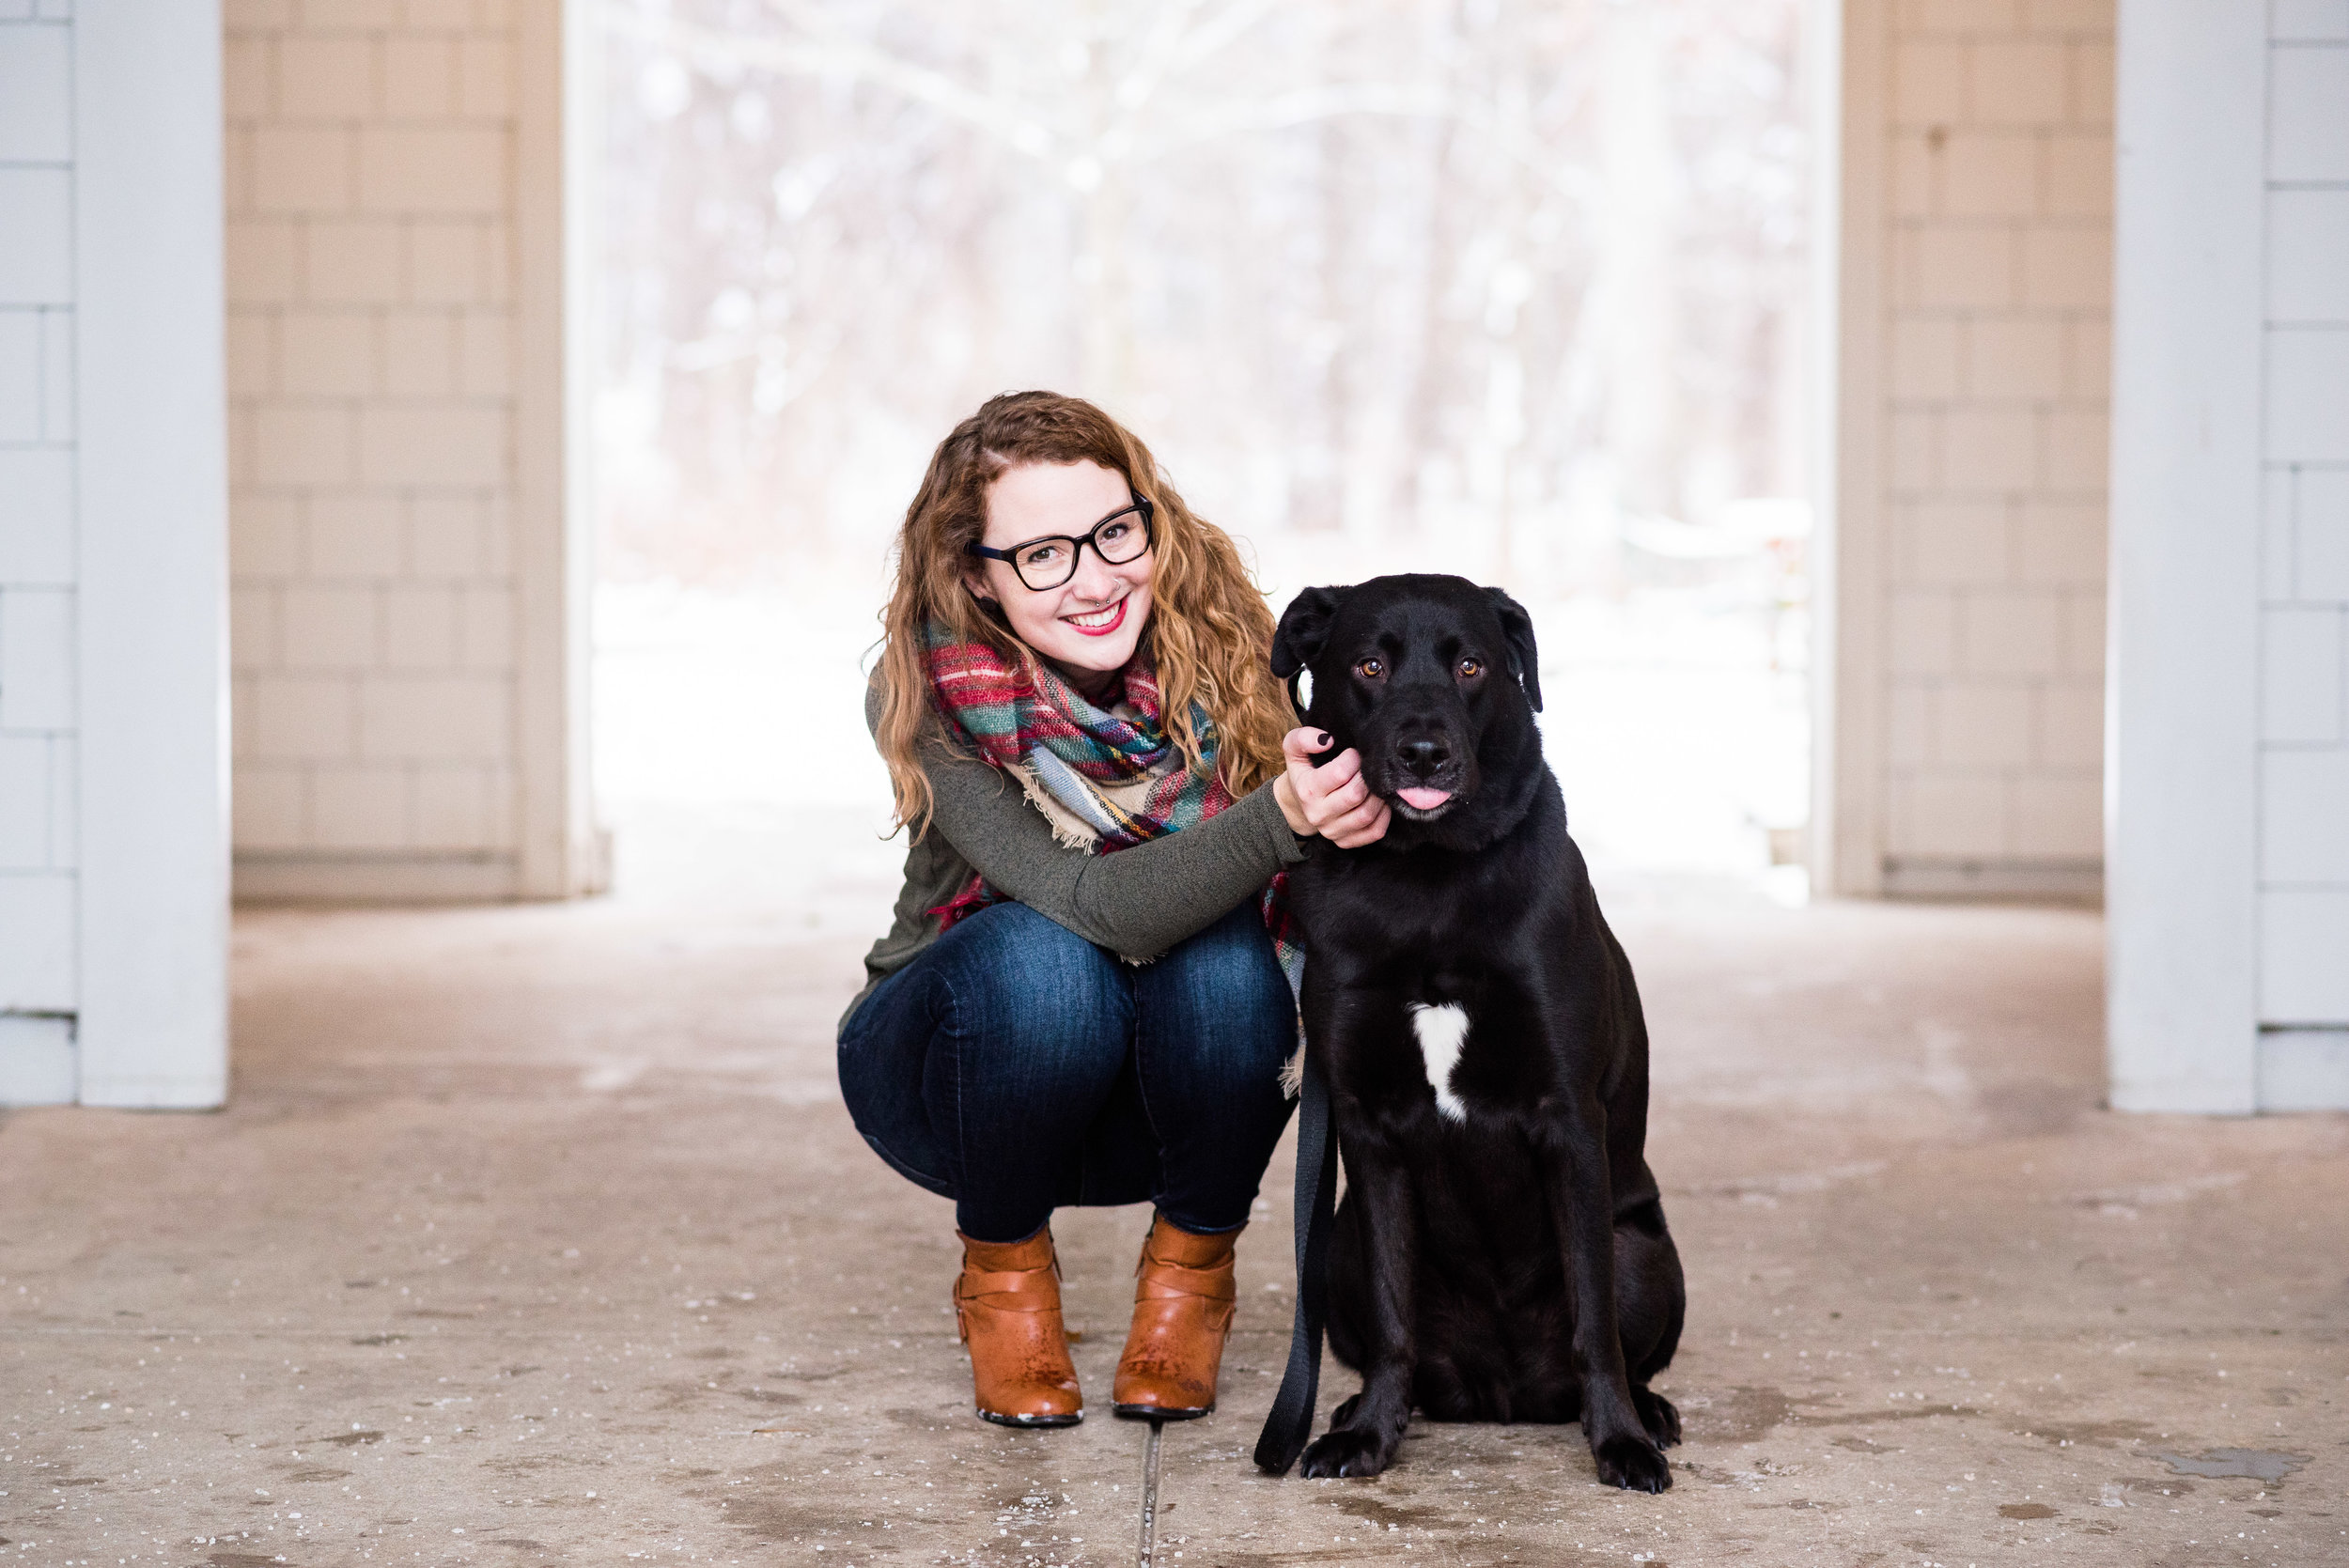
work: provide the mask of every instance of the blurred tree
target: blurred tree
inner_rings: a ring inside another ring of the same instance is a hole
[[[991,392],[1038,384],[1093,396],[1136,427],[1206,515],[1261,540],[1305,529],[1554,592],[1619,581],[1627,518],[1708,525],[1733,499],[1800,490],[1789,356],[1799,352],[1805,148],[1794,80],[1799,0],[614,0],[610,39],[610,369],[603,414],[608,575],[732,582],[875,561],[939,436]]]

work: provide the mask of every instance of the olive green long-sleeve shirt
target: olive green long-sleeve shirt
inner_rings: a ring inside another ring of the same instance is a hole
[[[991,887],[1090,941],[1136,961],[1151,958],[1208,925],[1303,857],[1302,840],[1290,830],[1268,783],[1219,814],[1177,832],[1108,855],[1065,846],[1013,777],[945,743],[942,725],[933,719],[920,748],[935,803],[928,831],[910,844],[892,926],[864,957],[868,982],[843,1016],[842,1024],[881,981],[908,965],[941,934],[932,909],[952,900],[977,872]],[[878,727],[882,691],[878,675],[866,694],[867,727]]]

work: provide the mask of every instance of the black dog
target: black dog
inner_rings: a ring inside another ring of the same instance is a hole
[[[1534,641],[1528,613],[1505,594],[1448,576],[1408,575],[1301,592],[1281,619],[1271,655],[1275,674],[1314,677],[1306,722],[1361,753],[1364,778],[1394,814],[1380,842],[1349,851],[1318,841],[1290,887],[1308,949],[1302,1003],[1309,1050],[1329,1089],[1348,1188],[1330,1243],[1330,1343],[1364,1382],[1302,1458],[1307,1476],[1374,1475],[1392,1462],[1413,1406],[1441,1421],[1582,1422],[1603,1482],[1655,1493],[1672,1484],[1661,1449],[1679,1440],[1678,1413],[1645,1385],[1672,1358],[1685,1316],[1683,1273],[1643,1153],[1648,1088],[1647,1034],[1629,963],[1602,917],[1532,715],[1541,707]]]

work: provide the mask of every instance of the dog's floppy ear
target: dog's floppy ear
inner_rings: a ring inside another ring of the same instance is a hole
[[[1346,590],[1334,587],[1309,587],[1301,590],[1285,609],[1278,624],[1271,645],[1269,664],[1272,674],[1285,682],[1294,706],[1300,715],[1307,706],[1300,693],[1297,677],[1321,652]]]
[[[1533,629],[1528,612],[1500,587],[1487,587],[1485,591],[1502,629],[1508,648],[1512,675],[1517,677],[1533,711],[1539,712],[1543,706],[1539,684],[1538,659]]]
[[[1334,587],[1309,587],[1300,591],[1284,611],[1276,629],[1270,650],[1270,669],[1276,676],[1286,679],[1309,665],[1320,653],[1346,590]]]

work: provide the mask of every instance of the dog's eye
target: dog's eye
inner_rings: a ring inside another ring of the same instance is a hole
[[[1474,678],[1484,674],[1485,666],[1482,660],[1471,657],[1460,660],[1457,666],[1457,673],[1460,678]]]
[[[1367,679],[1381,679],[1387,672],[1382,660],[1375,657],[1361,659],[1354,667],[1354,673]]]

